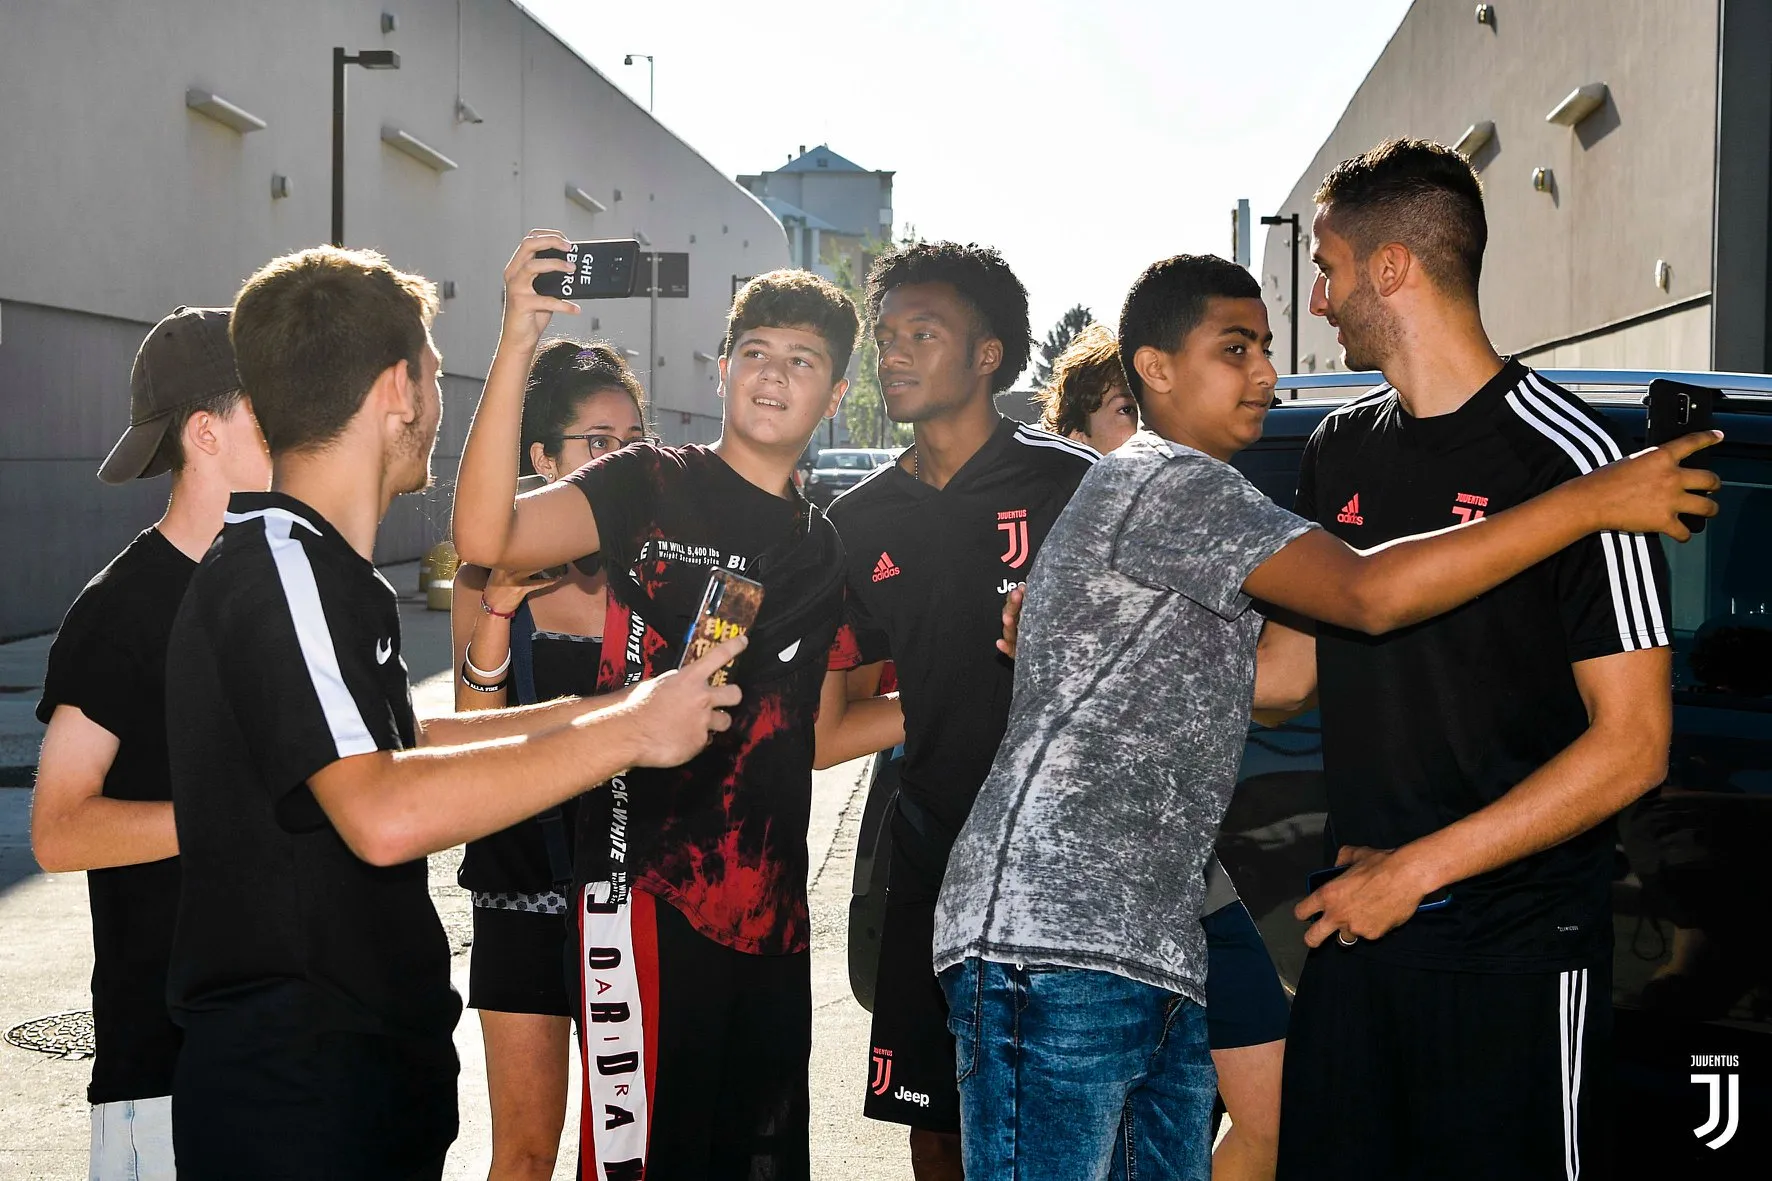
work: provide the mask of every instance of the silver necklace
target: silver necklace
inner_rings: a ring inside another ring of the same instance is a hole
[[[912,449],[913,461],[913,478],[920,483],[920,448],[913,445]]]

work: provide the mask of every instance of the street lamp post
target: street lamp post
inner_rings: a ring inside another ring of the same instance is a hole
[[[1291,300],[1289,312],[1290,325],[1291,373],[1295,375],[1299,372],[1298,342],[1299,338],[1299,318],[1297,308],[1299,288],[1299,248],[1301,232],[1300,214],[1294,213],[1286,215],[1262,216],[1261,223],[1268,226],[1291,225]]]
[[[361,51],[354,55],[347,55],[343,47],[335,47],[333,53],[332,92],[332,174],[331,178],[332,214],[331,242],[336,246],[344,246],[344,197],[345,65],[357,64],[366,69],[399,69],[399,58],[396,52],[389,50]]]
[[[659,397],[656,382],[656,370],[660,358],[657,352],[659,280],[659,255],[648,237],[638,229],[633,233],[636,240],[650,252],[649,331],[648,373],[647,386],[652,405],[657,406]]]
[[[632,66],[636,57],[644,58],[648,66],[649,75],[648,108],[650,114],[653,110],[655,83],[655,64],[653,55],[647,54],[626,54],[623,64],[627,66]]]

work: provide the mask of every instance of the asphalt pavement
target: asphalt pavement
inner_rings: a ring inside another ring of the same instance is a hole
[[[809,835],[813,953],[812,1176],[850,1181],[882,1181],[910,1177],[904,1129],[867,1121],[859,1113],[868,1060],[868,1017],[849,993],[844,943],[854,849],[865,792],[865,760],[815,774]],[[90,1006],[91,929],[83,874],[43,874],[29,852],[29,774],[43,730],[32,717],[51,637],[0,644],[0,934],[0,1031],[53,1014],[81,1011]],[[85,1095],[91,1059],[57,1057],[0,1043],[0,1177],[12,1181],[73,1181],[86,1175],[89,1129]],[[416,592],[417,566],[409,563],[383,571],[402,593],[403,652],[415,685],[415,706],[421,715],[448,711],[452,698],[447,614],[427,611]],[[444,1174],[453,1181],[484,1178],[490,1161],[490,1128],[480,1030],[475,1013],[466,1011],[455,1034],[462,1065],[459,1088],[461,1129]],[[431,892],[452,944],[454,985],[465,995],[471,927],[469,898],[453,881],[462,851],[458,847],[430,858]],[[570,1109],[556,1179],[566,1181],[575,1175],[577,1114]],[[578,1086],[575,1056],[572,1089]]]

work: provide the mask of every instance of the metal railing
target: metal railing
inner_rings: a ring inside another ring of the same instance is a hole
[[[1632,369],[1563,368],[1535,370],[1547,379],[1562,386],[1595,392],[1609,390],[1630,391],[1643,390],[1654,379],[1670,379],[1718,388],[1733,393],[1772,395],[1772,374],[1726,373],[1699,371]],[[1371,388],[1385,383],[1382,374],[1374,371],[1359,371],[1288,375],[1278,378],[1276,392],[1283,400],[1294,401],[1314,390],[1335,391]]]

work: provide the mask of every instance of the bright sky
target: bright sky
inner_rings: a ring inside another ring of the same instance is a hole
[[[649,81],[644,62],[623,66],[624,53],[656,56],[656,117],[730,176],[778,168],[799,147],[824,142],[865,169],[894,170],[895,234],[911,223],[922,236],[997,245],[1028,289],[1037,341],[1070,305],[1081,301],[1111,325],[1130,281],[1150,261],[1178,252],[1230,253],[1230,213],[1239,197],[1251,198],[1254,215],[1276,212],[1410,6],[1410,0],[1144,0],[897,0],[887,5],[785,0],[736,9],[728,0],[659,0],[644,4],[593,4],[580,0],[520,0],[585,58],[644,105]]]

